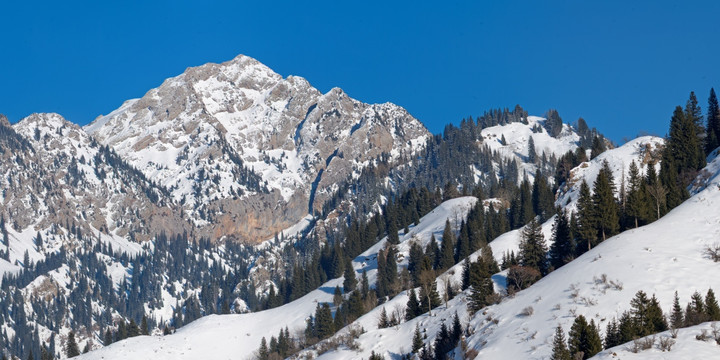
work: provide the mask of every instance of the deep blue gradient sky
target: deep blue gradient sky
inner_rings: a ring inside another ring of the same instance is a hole
[[[353,97],[366,102],[393,102],[405,107],[437,134],[449,122],[458,123],[463,117],[480,115],[486,108],[522,106],[532,114],[543,115],[548,108],[556,108],[565,122],[574,122],[580,116],[618,143],[639,133],[665,134],[674,106],[685,103],[690,91],[695,90],[704,111],[711,86],[720,87],[720,1],[486,1],[404,2],[367,1],[350,3],[341,1],[127,1],[45,1],[3,2],[0,7],[0,109],[13,123],[34,112],[58,112],[75,123],[84,124],[119,107],[124,100],[139,97],[168,78],[182,73],[186,67],[229,60],[241,53],[254,57],[282,75],[302,75],[323,92],[337,85]]]

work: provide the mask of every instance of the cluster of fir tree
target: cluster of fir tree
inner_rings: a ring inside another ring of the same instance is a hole
[[[387,235],[389,244],[397,244],[399,240],[398,229],[409,231],[408,226],[419,222],[420,218],[437,206],[443,199],[439,190],[431,192],[424,188],[418,189],[412,188],[386,204],[382,212],[374,214],[366,222],[360,213],[353,217],[335,233],[326,234],[330,244],[320,248],[314,248],[309,246],[320,246],[317,237],[305,242],[300,242],[294,250],[306,253],[306,258],[297,258],[290,274],[283,279],[277,279],[278,289],[271,288],[269,296],[263,301],[263,308],[270,308],[289,303],[315,289],[328,279],[337,278],[344,275],[347,268],[351,266],[352,260],[365,250],[373,245],[381,238]],[[380,277],[376,290],[379,291],[376,297],[380,299],[398,292],[394,279],[398,277],[387,270],[380,273],[387,273],[388,277]],[[385,266],[388,262],[395,263],[396,249],[389,248],[379,257],[378,266],[385,268],[393,268],[392,264]],[[388,257],[388,252],[392,252]]]
[[[422,335],[419,326],[416,326],[412,343],[412,351],[408,358],[416,353],[418,359],[425,360],[444,360],[453,358],[452,351],[456,348],[462,337],[463,333],[463,328],[457,313],[454,314],[451,327],[449,327],[443,322],[432,344],[425,344],[426,337]]]
[[[512,199],[508,215],[510,228],[515,229],[519,228],[530,222],[530,221],[538,216],[540,221],[544,221],[555,215],[554,198],[554,192],[551,186],[548,184],[547,177],[542,174],[540,170],[537,170],[532,185],[527,177],[524,177],[522,183]]]
[[[713,290],[709,289],[707,292],[704,301],[702,296],[698,291],[694,292],[684,311],[681,307],[677,292],[675,292],[672,310],[670,316],[670,326],[675,329],[697,325],[709,321],[720,321],[720,309]]]
[[[431,309],[440,303],[435,279],[439,273],[464,260],[461,290],[472,288],[470,306],[473,312],[493,302],[492,297],[494,293],[490,277],[499,270],[486,239],[497,236],[492,229],[490,222],[494,212],[491,207],[486,211],[482,201],[478,200],[475,206],[469,213],[466,220],[461,221],[459,233],[457,237],[453,231],[449,220],[447,220],[443,232],[442,240],[439,249],[434,235],[424,249],[416,242],[412,241],[410,245],[408,269],[413,286],[419,287],[419,302],[416,298],[416,294],[413,288],[409,293],[409,298],[406,313],[406,319],[410,319]],[[444,292],[447,298],[452,298],[457,291],[452,284],[448,283]],[[481,249],[481,256],[474,262],[469,261],[469,255]]]
[[[287,326],[285,329],[281,329],[277,337],[273,336],[271,337],[269,343],[263,336],[257,357],[260,360],[273,360],[284,359],[296,353],[301,349],[302,345],[299,340],[292,337]]]
[[[459,236],[455,235],[449,220],[446,221],[440,246],[433,236],[424,251],[415,240],[411,242],[410,256],[407,276],[397,273],[396,252],[395,246],[390,241],[378,253],[378,275],[375,291],[370,290],[366,273],[363,271],[359,287],[350,261],[345,261],[343,292],[338,286],[335,290],[334,303],[336,310],[333,318],[330,303],[319,304],[314,317],[310,317],[307,323],[305,337],[307,344],[311,345],[332,335],[334,331],[351,323],[381,302],[407,288],[413,286],[408,292],[409,298],[405,314],[405,320],[409,320],[426,312],[430,312],[441,303],[436,280],[437,275],[463,259],[472,252],[482,249],[481,256],[474,262],[466,261],[463,277],[463,289],[472,288],[470,304],[478,309],[492,302],[493,288],[489,277],[498,271],[498,267],[485,240],[485,235],[493,229],[486,226],[490,211],[485,211],[482,201],[478,201],[465,220],[461,221]],[[378,323],[379,327],[389,327],[401,322],[396,313],[389,316],[385,310]],[[452,298],[457,291],[453,288],[453,284],[447,284],[446,299]],[[405,276],[408,281],[402,281]],[[419,287],[419,293],[414,289]]]
[[[140,325],[138,325],[133,318],[129,322],[119,321],[115,331],[109,328],[105,332],[102,345],[107,346],[115,342],[128,338],[144,335],[149,335],[149,325],[147,317],[143,315]]]
[[[706,156],[718,146],[718,135],[720,131],[720,112],[714,89],[711,89],[707,112],[707,125],[703,124],[703,115],[694,92],[691,92],[684,109],[680,106],[676,106],[672,116],[664,150],[662,156],[662,161],[659,176],[661,186],[658,190],[658,212],[662,215],[677,206],[689,197],[688,188],[698,173],[706,164]]]
[[[553,342],[553,349],[552,360],[567,360],[575,358],[590,358],[604,348],[607,349],[647,336],[668,330],[670,327],[676,329],[682,327],[693,326],[706,321],[715,321],[720,320],[720,308],[713,292],[710,288],[704,300],[698,292],[694,293],[684,312],[680,306],[676,291],[669,324],[655,295],[649,298],[644,291],[638,291],[630,303],[631,309],[623,313],[618,320],[614,318],[607,325],[604,340],[601,341],[600,332],[593,319],[589,324],[582,314],[576,318],[568,335],[567,347],[562,327],[558,325]]]

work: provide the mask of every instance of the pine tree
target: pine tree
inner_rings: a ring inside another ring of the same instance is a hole
[[[602,241],[611,236],[615,235],[619,230],[619,210],[617,202],[614,195],[615,186],[613,180],[612,172],[607,161],[603,161],[603,166],[598,175],[594,183],[592,199],[594,216],[597,221],[596,225]]]
[[[707,135],[705,147],[705,153],[709,154],[720,145],[720,108],[718,105],[718,101],[713,87],[711,89],[708,101],[707,116],[707,126],[706,131]]]
[[[544,177],[538,168],[535,174],[535,179],[533,184],[532,197],[533,211],[540,217],[540,221],[542,222],[550,218],[555,213],[554,202],[554,195],[552,189],[549,185],[545,176]]]
[[[364,268],[361,277],[361,283],[362,299],[366,299],[368,296],[370,290],[368,277],[365,269]]]
[[[267,360],[269,355],[269,351],[266,339],[264,336],[261,340],[261,342],[260,347],[258,351],[258,359],[261,360]]]
[[[695,135],[697,147],[696,153],[698,164],[698,169],[705,166],[705,159],[704,144],[706,137],[705,128],[703,122],[703,117],[702,112],[695,95],[693,91],[691,91],[688,101],[686,102],[685,115],[694,126]]]
[[[419,324],[417,324],[415,328],[415,331],[413,336],[412,347],[412,353],[418,353],[423,346],[424,345],[422,336],[420,331]]]
[[[447,269],[454,265],[454,236],[450,224],[449,220],[446,220],[445,228],[444,228],[441,246],[440,249],[440,260],[438,265],[438,269]]]
[[[143,316],[141,320],[141,324],[140,331],[141,335],[149,335],[149,330],[147,318],[145,314],[143,314]]]
[[[534,218],[521,232],[520,253],[520,261],[522,266],[534,268],[542,274],[546,275],[548,270],[547,255],[547,248],[541,226]]]
[[[536,153],[535,144],[532,136],[530,136],[528,142],[528,163],[535,164],[537,161],[537,157]]]
[[[336,286],[334,290],[333,297],[333,303],[335,306],[339,306],[342,302],[343,300],[342,291],[339,286]]]
[[[553,243],[550,248],[549,255],[551,265],[556,269],[571,261],[575,253],[574,244],[571,237],[569,222],[565,210],[561,210],[557,215],[553,227]]]
[[[420,307],[420,303],[418,302],[416,293],[414,289],[410,289],[408,292],[408,301],[407,303],[405,319],[409,321],[410,320],[423,313],[422,309]]]
[[[680,305],[679,300],[678,293],[679,292],[675,291],[672,311],[670,319],[670,323],[673,329],[677,329],[684,326],[684,318],[683,311]]]
[[[606,147],[604,141],[601,137],[596,135],[592,140],[590,161],[591,160],[595,158],[606,150]]]
[[[357,281],[354,268],[353,270],[352,261],[345,261],[345,267],[343,275],[344,276],[343,287],[345,293],[350,293],[348,292],[354,291],[357,285]]]
[[[716,321],[720,320],[720,308],[717,301],[713,290],[710,288],[707,293],[705,299],[705,305],[704,309],[709,321]]]
[[[456,242],[454,262],[457,263],[468,257],[471,253],[470,248],[470,239],[468,225],[463,221],[460,228],[460,233],[458,237]]]
[[[385,307],[383,307],[378,322],[378,328],[381,329],[386,328],[390,326],[390,323]]]
[[[608,324],[606,330],[606,334],[604,344],[604,348],[608,349],[616,346],[622,344],[621,340],[622,341],[619,328],[617,321],[613,318]]]
[[[633,227],[637,228],[641,224],[645,224],[653,220],[651,216],[652,211],[649,207],[650,199],[648,198],[644,185],[644,179],[639,170],[634,160],[630,163],[629,172],[629,182],[627,192],[627,200],[625,208],[625,216],[628,221],[625,228]]]
[[[71,357],[79,356],[80,354],[79,348],[76,342],[74,332],[71,331],[68,336],[68,339],[66,343],[65,349],[65,353],[68,358],[73,358]]]
[[[599,330],[592,318],[588,327],[587,340],[588,345],[587,347],[587,351],[584,351],[587,357],[588,358],[592,357],[596,354],[602,351],[602,341],[599,332]]]
[[[685,326],[692,326],[697,325],[703,322],[707,321],[707,317],[705,309],[705,303],[701,294],[696,291],[691,297],[691,301],[688,305],[686,309],[685,318]]]
[[[665,317],[657,299],[655,295],[653,295],[650,300],[647,310],[648,328],[650,334],[662,332],[668,330],[668,325]]]
[[[582,358],[585,359],[587,358],[584,353],[587,346],[586,334],[588,325],[584,315],[580,315],[576,317],[570,329],[568,336],[568,349],[571,355],[575,358],[578,353],[582,352]]]
[[[589,187],[585,181],[581,183],[577,207],[577,228],[575,232],[577,240],[576,252],[578,256],[591,249],[596,244],[597,238],[597,232],[595,226],[597,221],[596,219]]]
[[[553,339],[553,348],[551,358],[553,360],[571,360],[570,353],[566,345],[564,332],[562,328],[559,324],[556,329],[555,335]]]
[[[583,315],[579,315],[575,320],[571,328],[568,340],[568,347],[571,354],[574,358],[580,357],[583,359],[588,359],[602,350],[602,342],[600,338],[599,332],[593,320],[592,319],[589,325]]]
[[[334,332],[334,324],[331,309],[327,303],[323,303],[322,305],[318,304],[316,308],[315,323],[315,331],[319,339],[324,339],[330,337]]]

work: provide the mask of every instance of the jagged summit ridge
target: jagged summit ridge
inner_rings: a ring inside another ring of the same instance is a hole
[[[342,182],[357,176],[383,154],[394,160],[410,155],[422,148],[430,135],[423,125],[403,108],[390,103],[375,105],[366,104],[351,98],[338,87],[323,94],[302,77],[292,76],[284,78],[253,58],[241,55],[230,61],[189,68],[181,75],[168,79],[139,99],[127,101],[118,109],[86,126],[85,130],[100,142],[113,148],[125,160],[162,186],[170,190],[172,198],[183,205],[196,225],[204,229],[204,233],[214,238],[230,235],[253,242],[263,239],[299,221],[309,213],[317,212],[338,191]],[[260,223],[261,219],[272,219],[270,224]],[[282,203],[288,206],[265,206]]]

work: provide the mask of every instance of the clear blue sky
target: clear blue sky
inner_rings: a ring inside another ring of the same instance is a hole
[[[58,112],[73,122],[84,124],[119,107],[124,100],[139,97],[169,77],[180,74],[186,67],[228,60],[241,53],[256,58],[282,75],[302,75],[323,92],[337,85],[353,97],[366,102],[393,102],[403,106],[436,133],[447,123],[478,115],[488,108],[522,105],[532,114],[541,115],[549,108],[556,108],[565,122],[574,122],[580,115],[616,142],[643,132],[665,135],[674,106],[684,104],[691,90],[696,91],[704,111],[710,87],[720,84],[720,1],[394,1],[361,1],[130,1],[45,1],[3,2],[0,7],[0,109],[13,123],[34,112]]]

